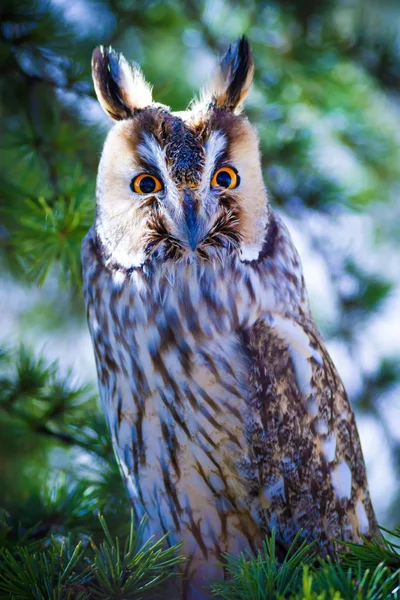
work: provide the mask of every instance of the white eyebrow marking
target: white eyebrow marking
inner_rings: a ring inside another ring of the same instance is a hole
[[[162,149],[156,141],[153,136],[146,134],[145,133],[143,141],[137,147],[137,151],[143,159],[157,167],[164,179],[165,185],[167,185],[169,178],[165,154],[165,150]]]
[[[202,177],[202,186],[208,187],[213,174],[216,162],[222,153],[226,146],[227,142],[225,135],[219,131],[213,131],[210,136],[205,145],[206,156],[205,165]]]
[[[153,136],[146,134],[143,141],[137,146],[137,150],[141,157],[158,169],[163,180],[165,190],[167,194],[168,202],[177,209],[180,210],[180,197],[176,186],[170,174],[167,163],[165,149],[162,149]]]

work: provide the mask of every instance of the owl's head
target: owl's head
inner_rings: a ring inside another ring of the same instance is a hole
[[[220,64],[209,88],[183,112],[173,112],[166,106],[153,102],[151,90],[138,66],[128,64],[124,57],[110,49],[99,47],[93,53],[92,67],[95,89],[100,104],[116,123],[107,136],[100,163],[97,186],[96,231],[110,259],[126,268],[142,266],[147,260],[160,259],[170,261],[212,260],[216,254],[236,252],[241,260],[255,260],[262,249],[268,217],[267,197],[262,177],[257,133],[240,109],[252,82],[254,67],[251,49],[246,38],[242,38],[230,47]]]

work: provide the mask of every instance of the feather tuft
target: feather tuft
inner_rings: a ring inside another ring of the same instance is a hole
[[[205,90],[202,94],[200,105],[212,103],[218,107],[222,108],[235,112],[243,103],[249,91],[254,75],[254,62],[251,47],[246,37],[244,35],[231,45],[219,65],[209,88]]]
[[[151,87],[146,81],[138,65],[130,65],[123,55],[114,51],[111,47],[107,48],[100,46],[94,50],[92,57],[92,75],[97,98],[104,111],[114,120],[119,120],[131,118],[135,112],[152,104],[152,96]]]

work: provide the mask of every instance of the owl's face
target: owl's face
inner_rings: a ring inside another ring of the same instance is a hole
[[[250,86],[254,70],[250,47],[243,37],[228,52],[221,63],[213,85],[206,95],[185,112],[175,113],[165,106],[153,103],[150,89],[137,67],[131,68],[122,56],[100,47],[93,53],[93,75],[97,96],[103,108],[117,123],[111,130],[105,142],[98,174],[96,230],[111,260],[127,268],[140,266],[150,259],[173,261],[212,260],[216,254],[237,252],[241,260],[254,260],[261,250],[268,217],[267,199],[262,177],[257,134],[245,116],[238,110]]]

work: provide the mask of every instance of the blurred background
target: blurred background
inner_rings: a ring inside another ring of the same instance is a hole
[[[94,362],[83,306],[80,271],[80,244],[93,219],[96,170],[105,134],[111,124],[95,101],[90,72],[91,53],[96,44],[109,44],[142,66],[147,79],[154,85],[154,99],[181,111],[209,78],[217,58],[237,36],[246,33],[252,45],[256,64],[255,82],[245,108],[259,130],[265,179],[273,206],[284,216],[301,255],[313,311],[355,409],[369,474],[372,497],[380,524],[392,528],[400,519],[400,3],[387,0],[294,0],[237,2],[225,0],[100,0],[2,1],[0,9],[0,214],[0,314],[0,513],[5,524],[1,536],[40,535],[57,530],[95,530],[99,525],[93,515],[101,509],[116,526],[125,519],[127,508],[97,396]]]

